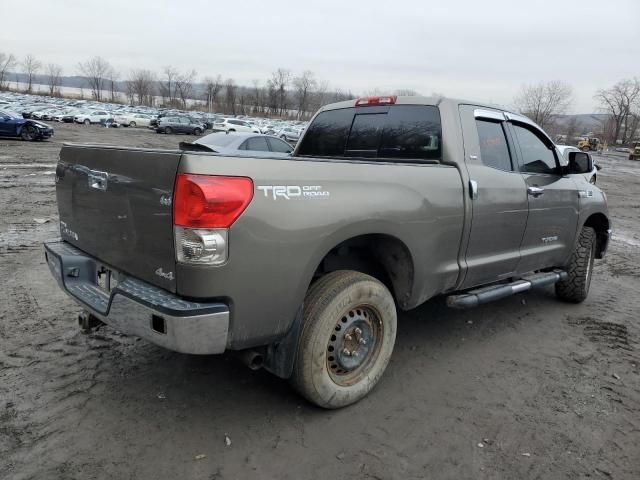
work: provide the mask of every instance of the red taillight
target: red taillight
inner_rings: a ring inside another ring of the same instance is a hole
[[[229,228],[245,209],[251,201],[253,194],[253,184],[251,179],[243,177],[232,177],[178,174],[175,187],[173,203],[173,215],[174,225],[191,228]]]
[[[377,96],[375,97],[363,97],[356,100],[355,106],[366,106],[387,105],[392,105],[396,103],[397,96]]]

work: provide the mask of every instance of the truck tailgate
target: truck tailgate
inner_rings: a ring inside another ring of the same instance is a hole
[[[176,291],[174,242],[171,204],[175,179],[181,155],[178,151],[160,151],[100,146],[65,145],[62,149],[56,173],[56,192],[60,218],[61,238],[118,272],[131,275],[172,292]]]

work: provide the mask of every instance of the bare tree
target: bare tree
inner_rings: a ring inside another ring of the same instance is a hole
[[[7,54],[0,52],[0,90],[3,90],[7,88],[8,75],[11,69],[15,67],[17,63],[16,58],[11,54]]]
[[[211,112],[215,109],[215,105],[218,104],[218,96],[223,86],[221,75],[217,75],[215,78],[209,77],[204,77],[204,83],[205,89],[204,96],[208,113]]]
[[[60,89],[62,78],[62,68],[60,65],[49,63],[46,67],[46,81],[49,88],[49,93],[51,97],[56,96],[60,94]]]
[[[131,71],[128,83],[131,86],[127,89],[130,98],[135,100],[137,104],[142,105],[152,106],[154,98],[156,80],[155,75],[152,71],[144,69],[136,69]]]
[[[277,94],[279,115],[282,116],[286,113],[287,107],[287,88],[290,82],[291,75],[289,70],[281,68],[279,68],[273,73],[270,81]]]
[[[295,95],[297,102],[297,119],[299,120],[306,117],[307,112],[309,108],[309,103],[312,91],[316,88],[317,84],[313,72],[306,70],[299,77],[294,78],[293,83],[295,90]]]
[[[22,67],[23,67],[27,76],[27,92],[30,93],[32,92],[33,79],[42,66],[42,63],[36,59],[33,55],[29,54],[25,58],[22,63]]]
[[[549,127],[556,115],[564,114],[572,103],[572,89],[570,85],[558,80],[546,82],[541,82],[537,84],[523,86],[519,94],[515,99],[516,108],[523,114],[530,118],[542,128]]]
[[[268,113],[278,115],[278,90],[276,85],[272,79],[267,80],[267,86],[266,99],[267,109]]]
[[[635,108],[640,112],[640,81],[636,78],[632,79],[621,80],[612,87],[608,89],[598,90],[594,98],[599,102],[601,107],[613,118],[613,129],[611,141],[615,142],[620,139],[625,144],[635,132],[629,130],[633,122],[632,116]],[[628,122],[631,118],[632,122]]]
[[[110,95],[110,101],[115,102],[117,98],[118,91],[117,90],[117,82],[120,77],[120,73],[112,67],[107,74],[107,84],[109,89]]]
[[[225,87],[225,113],[236,114],[236,104],[237,86],[232,78],[228,78],[225,82],[224,89]]]
[[[182,104],[182,108],[187,109],[187,100],[193,97],[193,83],[198,73],[194,70],[191,71],[177,76],[174,81],[175,85],[175,90]]]
[[[314,113],[316,111],[326,103],[327,103],[327,97],[329,89],[329,83],[325,81],[318,82],[315,90],[312,94],[310,110]]]
[[[393,94],[399,96],[420,96],[421,94],[415,90],[406,88],[404,89],[398,89],[393,91]]]
[[[160,89],[160,93],[163,98],[163,102],[170,104],[170,105],[175,103],[176,95],[176,88],[175,83],[177,78],[179,74],[178,70],[171,66],[167,66],[163,68],[163,73],[165,77],[165,81],[161,83]]]
[[[102,93],[105,87],[106,81],[108,74],[112,68],[108,62],[99,56],[96,56],[84,62],[80,62],[78,65],[80,72],[85,76],[92,91],[92,95],[95,100],[101,101],[103,97]]]

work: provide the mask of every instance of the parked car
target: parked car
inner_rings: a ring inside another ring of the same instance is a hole
[[[246,132],[261,133],[259,129],[246,121],[232,118],[225,118],[220,120],[212,125],[212,130],[216,131],[233,132]]]
[[[396,336],[397,308],[408,311],[437,295],[446,295],[449,307],[467,308],[539,287],[555,285],[557,298],[574,304],[586,300],[596,259],[604,257],[612,233],[605,194],[582,177],[592,170],[591,157],[582,152],[570,152],[568,166],[560,165],[560,153],[546,133],[526,117],[488,105],[451,99],[416,97],[373,97],[327,105],[316,114],[290,159],[230,156],[210,153],[64,145],[57,165],[56,188],[62,239],[46,243],[45,257],[56,283],[86,310],[79,319],[85,328],[103,321],[121,332],[136,335],[169,349],[192,354],[217,354],[229,350],[241,351],[246,362],[286,378],[307,399],[323,408],[339,408],[360,400],[377,384],[390,360]]]
[[[7,110],[0,110],[0,136],[11,137],[19,137],[26,141],[42,140],[50,138],[54,133],[53,128],[46,124],[33,119],[25,119],[20,114]]]
[[[115,118],[116,122],[125,127],[149,127],[152,116],[150,115],[138,113],[122,113],[124,114],[116,115]]]
[[[74,118],[75,123],[78,123],[87,125],[101,123],[101,121],[105,121],[110,118],[113,118],[113,115],[103,110],[99,110],[95,111],[88,111],[77,114]]]
[[[158,125],[155,129],[157,133],[163,133],[167,134],[176,133],[180,133],[197,135],[201,135],[204,130],[204,124],[195,121],[189,117],[185,116],[168,116],[166,117],[161,117],[158,121]]]
[[[266,135],[242,132],[232,132],[228,133],[218,132],[204,136],[191,143],[184,142],[180,144],[180,149],[204,151],[203,150],[229,155],[239,155],[254,156],[258,153],[271,157],[278,157],[282,158],[289,157],[293,150],[289,144],[276,137]]]
[[[273,133],[283,140],[294,144],[297,143],[300,137],[300,130],[295,128],[289,127],[285,127]]]
[[[565,165],[569,165],[569,153],[574,152],[579,152],[582,150],[574,146],[560,145],[555,145],[561,154]],[[584,152],[591,160],[593,166],[592,170],[584,175],[585,179],[590,183],[595,184],[597,181],[597,173],[601,168],[599,165],[595,164],[591,158],[591,154]]]

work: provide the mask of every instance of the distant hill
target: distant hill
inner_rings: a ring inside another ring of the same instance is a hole
[[[561,131],[566,130],[572,120],[576,119],[576,135],[592,132],[601,131],[603,123],[605,122],[608,115],[595,113],[593,114],[560,115],[556,117],[555,116],[556,130]]]

